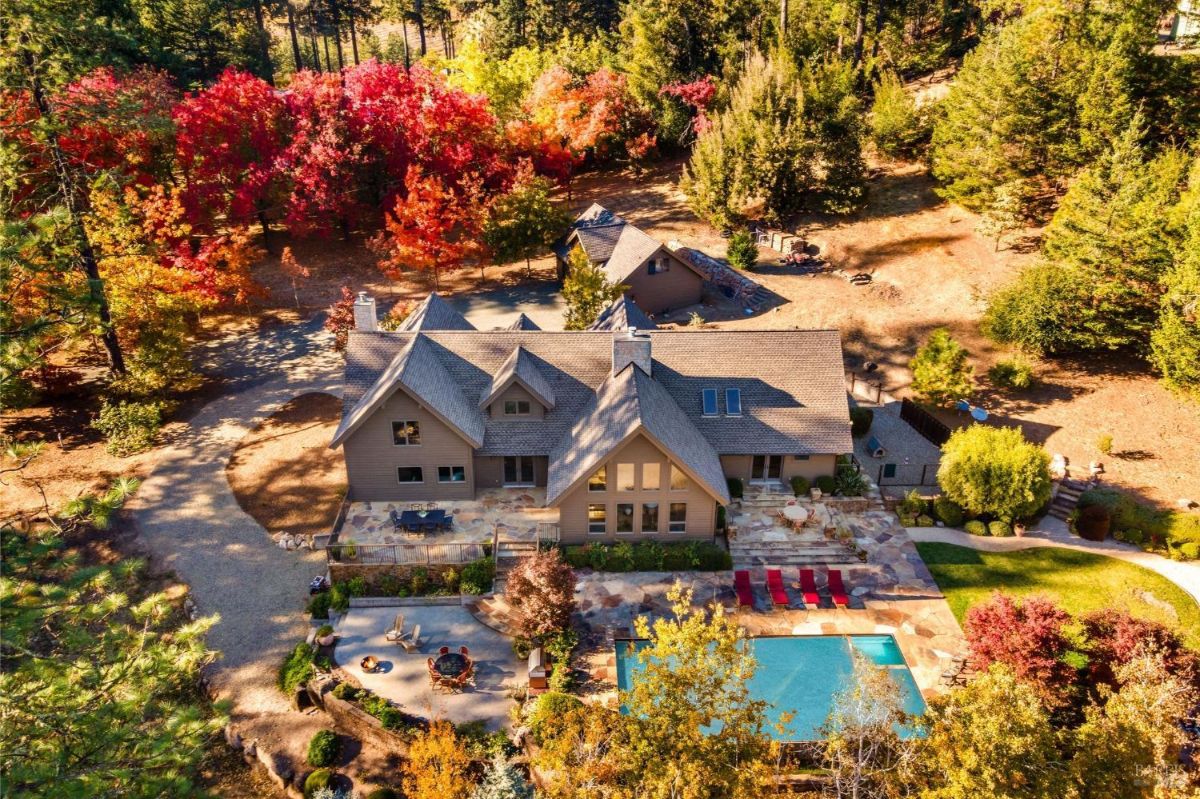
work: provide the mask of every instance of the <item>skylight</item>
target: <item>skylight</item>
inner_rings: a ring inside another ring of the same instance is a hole
[[[702,389],[702,416],[717,416],[718,412],[717,389]]]
[[[742,412],[740,389],[733,388],[729,388],[725,390],[726,412],[727,416],[741,416]]]

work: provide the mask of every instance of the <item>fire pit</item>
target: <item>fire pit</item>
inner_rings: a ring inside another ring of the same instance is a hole
[[[360,662],[361,669],[367,673],[372,673],[378,670],[379,664],[378,659],[374,656],[365,656]]]

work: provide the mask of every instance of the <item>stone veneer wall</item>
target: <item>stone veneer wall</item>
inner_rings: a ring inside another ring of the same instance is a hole
[[[432,564],[427,566],[419,564],[404,565],[394,564],[366,564],[340,563],[328,562],[330,580],[334,583],[342,582],[361,576],[370,584],[384,576],[390,575],[404,579],[410,578],[416,568],[424,569],[430,578],[436,577],[440,578],[448,571],[452,569],[460,572],[466,564]]]
[[[322,696],[322,702],[325,710],[333,719],[340,730],[349,733],[359,739],[372,741],[390,752],[394,752],[402,756],[408,754],[409,742],[407,738],[397,733],[383,728],[380,721],[351,702],[338,698],[328,691]]]

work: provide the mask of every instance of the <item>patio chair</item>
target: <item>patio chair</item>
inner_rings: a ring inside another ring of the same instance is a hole
[[[402,523],[400,514],[394,509],[389,511],[389,519],[391,520],[394,529],[400,529],[404,526]]]
[[[751,585],[749,572],[745,570],[739,570],[734,572],[734,588],[737,595],[737,603],[739,607],[753,607],[753,591]]]
[[[820,597],[817,591],[814,572],[810,569],[799,569],[800,582],[800,586],[805,604],[815,607],[820,606]]]
[[[468,647],[464,646],[460,646],[460,653],[465,657],[469,657],[470,653]]]
[[[828,584],[831,596],[835,606],[839,605],[848,608],[849,598],[844,585],[841,571],[836,569],[830,569],[828,572]]]
[[[438,510],[438,503],[434,502],[429,502],[425,504],[423,509],[427,511]]]
[[[449,531],[453,529],[454,516],[450,515],[445,516],[441,525],[441,529],[445,531]]]
[[[407,509],[411,511],[418,511],[425,510],[425,503],[410,503]]]
[[[394,619],[392,626],[385,632],[385,640],[394,643],[400,643],[405,636],[403,629],[405,622],[405,618],[403,614],[397,614]]]
[[[440,657],[442,655],[448,654],[450,650],[448,646],[441,646],[438,653]]]
[[[415,653],[426,642],[420,638],[421,626],[418,624],[414,626],[412,634],[399,640],[400,645],[402,645],[407,653]]]
[[[781,607],[786,608],[790,607],[790,602],[783,584],[781,571],[778,569],[766,569],[766,586],[768,593],[771,597],[773,605],[777,608]]]

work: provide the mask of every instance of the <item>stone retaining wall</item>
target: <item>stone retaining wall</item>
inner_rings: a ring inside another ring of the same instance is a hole
[[[447,571],[454,570],[460,573],[465,564],[434,564],[430,565],[414,564],[409,565],[393,564],[373,564],[341,563],[332,561],[328,563],[330,579],[334,583],[346,581],[355,577],[361,577],[371,584],[385,576],[392,576],[403,579],[409,579],[417,568],[422,569],[431,579],[435,576],[440,579]]]
[[[338,728],[361,740],[370,740],[389,752],[394,752],[402,756],[407,755],[409,742],[407,738],[397,733],[383,728],[380,721],[363,710],[354,703],[337,698],[330,692],[326,692],[322,698],[325,711],[333,718]]]
[[[352,597],[349,601],[349,608],[407,607],[451,606],[468,605],[479,599],[477,595],[454,595],[450,596],[404,597],[387,596],[383,597]]]

